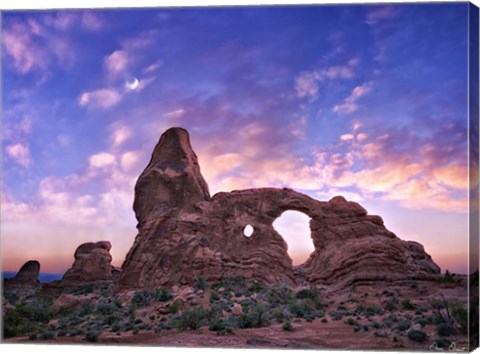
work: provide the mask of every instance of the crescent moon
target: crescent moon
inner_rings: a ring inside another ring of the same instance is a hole
[[[136,77],[132,77],[134,78],[130,81],[126,81],[125,85],[126,87],[127,88],[131,90],[136,90],[134,89],[138,88],[139,82],[137,78]]]

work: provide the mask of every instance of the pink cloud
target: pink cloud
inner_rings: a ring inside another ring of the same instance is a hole
[[[109,89],[105,88],[89,92],[83,92],[80,96],[78,101],[81,106],[90,106],[96,108],[107,109],[112,107],[118,104],[121,100],[122,96],[117,90],[113,89]]]
[[[102,20],[98,14],[91,11],[84,11],[82,14],[81,23],[82,27],[87,30],[92,31],[96,31],[100,30],[103,26]]]
[[[106,152],[100,152],[89,157],[89,166],[95,168],[102,168],[111,166],[116,164],[116,158],[113,154]]]
[[[14,144],[6,146],[6,152],[9,157],[18,164],[24,167],[28,167],[32,162],[32,159],[31,159],[29,147],[27,145],[20,143],[16,143],[18,144]]]
[[[34,27],[28,25],[17,23],[14,24],[4,29],[2,41],[7,56],[11,58],[14,66],[20,74],[25,74],[34,69],[43,69],[46,67],[47,63],[45,56],[42,50],[34,44],[31,34]]]
[[[385,5],[387,6],[375,6],[367,13],[365,22],[370,25],[374,25],[384,20],[387,20],[395,17],[398,13],[398,8],[394,6],[390,5]]]
[[[370,92],[372,88],[372,81],[366,82],[361,85],[354,88],[350,96],[346,98],[345,102],[342,104],[334,106],[332,110],[336,113],[351,113],[355,112],[358,108],[357,101],[363,96]]]
[[[295,79],[295,89],[298,98],[308,97],[313,100],[316,99],[319,89],[319,84],[325,80],[346,79],[350,79],[354,77],[355,73],[355,68],[358,63],[358,59],[354,58],[344,65],[336,65],[311,71],[306,71],[299,74]]]
[[[115,75],[116,75],[122,72],[126,69],[129,62],[129,57],[127,52],[123,50],[116,50],[105,58],[104,62],[107,70],[110,74]]]

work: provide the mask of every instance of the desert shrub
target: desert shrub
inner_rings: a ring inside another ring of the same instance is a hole
[[[194,287],[197,290],[206,290],[208,286],[207,282],[201,277],[198,277],[196,281]]]
[[[122,330],[122,326],[120,322],[117,322],[113,324],[111,328],[111,332],[120,332]]]
[[[85,302],[87,303],[83,303],[80,307],[79,316],[82,317],[89,315],[93,312],[93,305],[89,302]]]
[[[368,330],[369,332],[369,326],[365,324],[365,325],[362,326],[363,330],[367,332]]]
[[[77,286],[71,289],[71,293],[75,295],[83,295],[92,293],[95,289],[95,285],[93,284],[87,284],[83,285]]]
[[[427,318],[419,317],[421,318],[417,318],[413,321],[417,324],[419,324],[423,327],[424,327],[430,323],[430,322]]]
[[[100,334],[100,332],[93,330],[89,330],[91,331],[87,331],[85,335],[85,340],[89,342],[97,342]]]
[[[52,313],[49,304],[44,301],[39,301],[29,304],[23,301],[14,308],[8,309],[3,316],[3,336],[7,338],[24,335],[33,332],[36,328],[38,323],[47,323],[52,317]]]
[[[402,301],[402,305],[404,309],[410,310],[415,309],[415,305],[411,303],[411,300],[409,299],[405,299]]]
[[[449,307],[452,315],[455,320],[459,325],[461,330],[465,333],[469,332],[468,331],[468,312],[467,310],[462,303],[458,301],[455,301],[451,303],[450,302]]]
[[[209,330],[212,331],[216,331],[216,332],[225,330],[226,327],[224,322],[223,319],[218,318],[214,318],[216,319],[211,320],[209,324]]]
[[[31,333],[28,338],[30,339],[28,340],[36,340],[37,338],[37,333],[35,332],[33,333]]]
[[[212,303],[216,301],[219,301],[220,299],[220,297],[216,291],[212,291],[210,295],[210,303]]]
[[[290,287],[284,284],[280,284],[268,289],[264,289],[260,291],[260,298],[269,303],[276,305],[282,304],[286,304],[294,299],[294,294]]]
[[[158,288],[155,290],[154,297],[156,301],[165,302],[170,300],[174,297],[173,296],[169,290],[164,288]]]
[[[136,305],[140,308],[145,307],[150,305],[151,295],[148,290],[140,290],[135,292],[134,296],[132,299],[132,305]]]
[[[323,323],[328,323],[328,320],[325,318],[324,318],[320,321]]]
[[[52,340],[56,338],[55,332],[51,331],[44,331],[40,336],[41,339],[44,340]]]
[[[167,310],[169,314],[175,314],[179,311],[180,307],[180,302],[176,300],[171,303],[167,309]]]
[[[312,286],[312,287],[305,289],[299,290],[295,295],[296,298],[299,299],[304,299],[308,298],[316,300],[319,295],[316,287]]]
[[[381,324],[375,321],[371,321],[373,322],[371,324],[372,328],[376,329],[380,329],[381,328]]]
[[[452,283],[456,281],[455,276],[457,276],[453,273],[449,273],[451,272],[447,269],[444,275],[436,279],[441,283],[445,282],[448,283]]]
[[[365,306],[364,304],[359,304],[355,310],[355,313],[360,315],[371,316],[378,314],[383,314],[384,312],[382,308],[373,305],[369,305]]]
[[[282,323],[285,317],[285,315],[282,309],[283,308],[278,307],[273,310],[273,316],[276,320],[278,323]]]
[[[354,326],[358,325],[358,322],[352,318],[348,318],[345,322],[346,324]]]
[[[252,293],[258,293],[264,289],[264,288],[260,283],[255,281],[248,287],[248,291]]]
[[[375,331],[374,334],[375,337],[382,338],[388,337],[388,333],[385,332]]]
[[[96,307],[96,312],[101,315],[110,315],[114,314],[117,310],[119,308],[112,303],[103,302],[99,302]]]
[[[417,342],[422,343],[426,341],[427,337],[426,333],[420,330],[410,330],[407,335],[410,340]]]
[[[190,329],[195,330],[201,327],[208,314],[207,310],[201,307],[194,307],[186,310],[172,322],[173,326],[179,330],[183,330]]]
[[[451,341],[445,338],[436,338],[434,342],[435,342],[437,347],[439,348],[446,349],[451,345]]]
[[[284,322],[282,328],[285,331],[293,331],[293,327],[290,321],[291,320],[288,320]]]
[[[59,330],[57,334],[59,336],[57,337],[62,337],[67,335],[68,333],[68,331],[64,329],[60,330]]]
[[[4,289],[3,288],[4,292],[3,294],[5,298],[11,305],[16,305],[19,300],[20,300],[20,296],[15,292],[11,291],[7,291]]]
[[[441,336],[449,336],[454,334],[455,333],[455,329],[450,325],[446,323],[441,323],[437,325],[436,330],[437,334]]]
[[[112,302],[113,305],[118,308],[122,308],[123,306],[121,300],[117,297],[113,299]]]
[[[408,330],[411,326],[411,321],[407,320],[401,320],[395,328],[395,330],[402,331]]]
[[[344,317],[348,316],[352,316],[353,314],[352,312],[348,311],[337,311],[335,312],[331,312],[330,315],[331,316],[333,320],[337,321],[342,319]]]
[[[237,320],[239,328],[251,328],[264,327],[270,325],[270,320],[267,307],[263,304],[259,303],[254,306],[245,312],[240,315]]]
[[[397,306],[398,300],[396,297],[392,297],[386,301],[384,306],[386,310],[392,312],[397,310]]]

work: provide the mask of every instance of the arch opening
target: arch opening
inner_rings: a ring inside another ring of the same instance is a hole
[[[310,222],[311,218],[302,212],[296,211],[288,210],[284,212],[274,221],[273,226],[276,231],[281,235],[288,245],[288,253],[292,261],[293,266],[301,265],[306,261],[315,248],[311,237]]]
[[[244,236],[248,238],[251,237],[254,231],[254,229],[252,225],[248,224],[243,228],[243,232]]]

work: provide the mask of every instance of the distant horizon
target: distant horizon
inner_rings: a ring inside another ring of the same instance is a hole
[[[467,27],[468,3],[378,4],[220,8],[178,8],[17,11],[2,11],[3,130],[2,135],[1,251],[2,269],[17,271],[28,259],[37,259],[46,273],[64,273],[73,263],[75,249],[84,242],[111,241],[112,264],[120,267],[136,236],[136,222],[132,208],[135,184],[161,134],[170,126],[180,126],[188,130],[210,193],[260,187],[291,188],[318,200],[328,200],[339,194],[383,218],[386,227],[403,240],[419,241],[442,270],[466,275],[468,267],[468,216]],[[290,214],[277,222],[279,231],[287,243],[295,264],[305,260],[313,247],[304,215]]]

